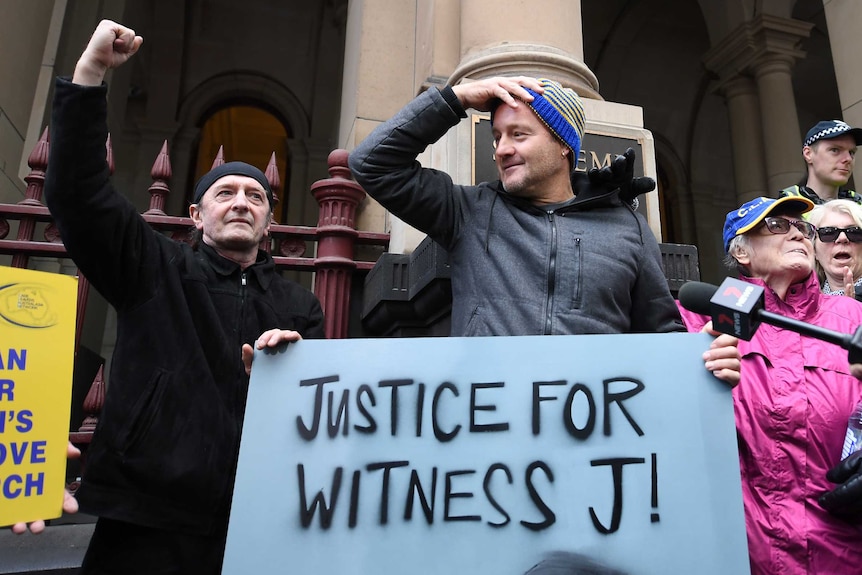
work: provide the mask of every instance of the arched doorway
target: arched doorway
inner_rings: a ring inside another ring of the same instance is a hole
[[[261,108],[249,105],[231,105],[217,110],[204,121],[201,128],[195,163],[194,181],[210,170],[221,146],[225,161],[243,161],[265,171],[274,152],[282,189],[277,193],[279,197],[274,210],[273,221],[277,223],[285,222],[287,205],[285,199],[289,194],[290,175],[287,171],[288,167],[288,140],[291,136],[289,128],[273,114]]]

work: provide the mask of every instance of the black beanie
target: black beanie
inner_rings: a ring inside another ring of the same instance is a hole
[[[266,192],[271,212],[274,208],[273,193],[269,183],[264,174],[257,168],[249,164],[237,161],[225,163],[214,168],[202,176],[195,185],[193,199],[193,203],[197,204],[208,189],[219,179],[225,176],[232,175],[237,175],[246,176],[255,179],[263,188]]]

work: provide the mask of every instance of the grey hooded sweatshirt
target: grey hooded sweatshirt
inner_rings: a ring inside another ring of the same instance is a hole
[[[366,192],[399,218],[427,234],[449,252],[453,295],[451,336],[585,334],[685,331],[661,268],[659,246],[645,219],[617,197],[616,191],[583,189],[572,201],[542,208],[505,192],[500,181],[469,186],[455,184],[447,173],[422,167],[416,158],[428,145],[437,141],[466,114],[450,88],[432,88],[421,94],[388,121],[379,126],[351,152],[348,163],[356,179]]]

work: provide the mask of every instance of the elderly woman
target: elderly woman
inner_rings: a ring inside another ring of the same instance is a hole
[[[862,395],[862,382],[850,375],[847,352],[837,346],[762,323],[750,341],[740,341],[738,347],[742,358],[741,379],[733,391],[746,522],[752,574],[862,573],[862,517],[835,517],[850,510],[843,500],[834,498],[835,485],[827,479],[827,473],[839,463],[849,415]],[[760,197],[727,214],[723,238],[729,264],[740,273],[741,279],[765,288],[765,310],[843,333],[852,333],[862,322],[862,306],[853,300],[823,295],[813,268],[814,226],[801,216],[814,206],[804,197],[773,199]],[[710,319],[682,309],[683,318],[689,331],[697,331]],[[822,507],[818,498],[829,492],[824,503],[832,513]],[[845,480],[832,472],[830,479]]]
[[[817,206],[811,211],[808,220],[817,227],[817,236],[815,240],[815,255],[822,292],[831,295],[847,295],[862,298],[862,206],[850,200],[836,199]]]

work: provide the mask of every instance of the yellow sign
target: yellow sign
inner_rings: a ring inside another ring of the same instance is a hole
[[[77,290],[77,280],[73,277],[30,270],[0,266],[0,525],[59,517],[62,512],[73,369]]]

